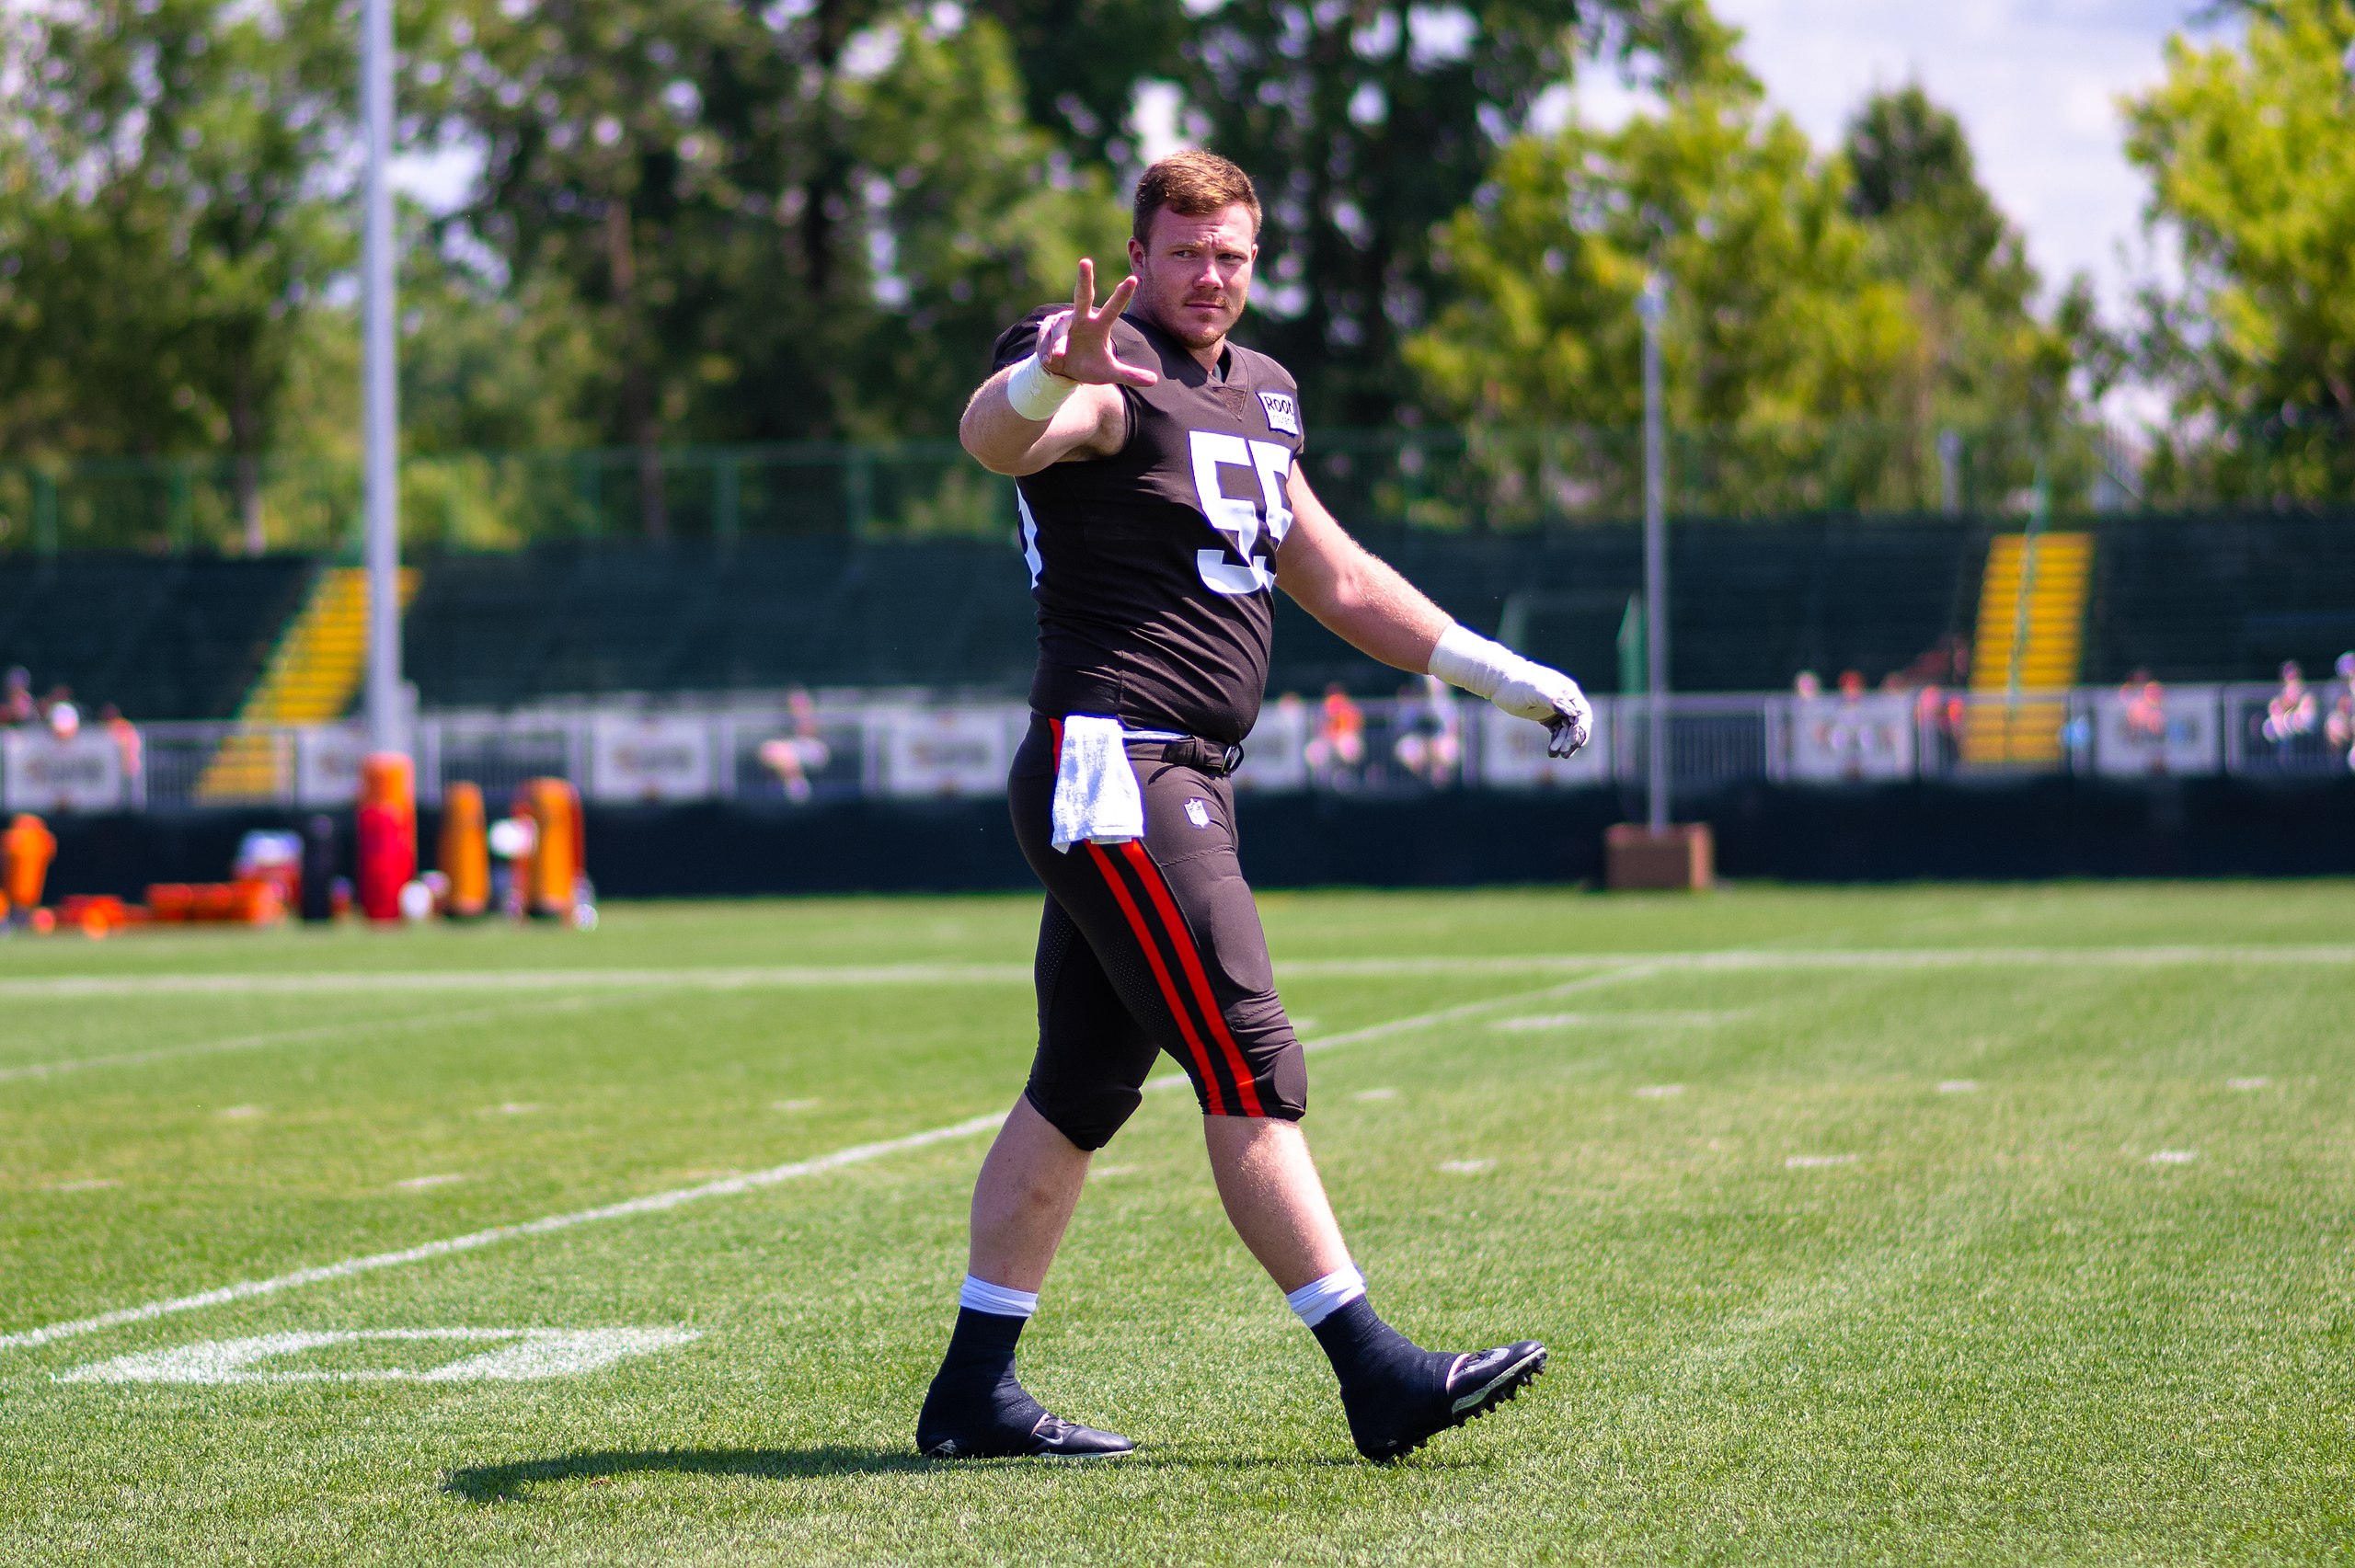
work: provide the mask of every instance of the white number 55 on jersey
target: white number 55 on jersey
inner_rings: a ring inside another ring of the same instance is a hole
[[[1228,539],[1241,564],[1229,560],[1225,549],[1207,548],[1197,553],[1198,570],[1205,585],[1221,595],[1240,596],[1273,589],[1276,579],[1269,560],[1253,554],[1263,525],[1272,549],[1280,546],[1293,519],[1286,502],[1285,484],[1292,453],[1289,448],[1273,442],[1249,441],[1233,434],[1191,430],[1190,452],[1199,504],[1211,527]],[[1220,470],[1223,466],[1255,471],[1261,494],[1258,500],[1235,498],[1225,495]]]

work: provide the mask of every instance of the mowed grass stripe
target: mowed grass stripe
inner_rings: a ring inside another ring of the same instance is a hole
[[[0,998],[98,998],[156,995],[313,994],[376,991],[532,991],[667,987],[702,990],[1018,985],[1033,979],[1028,965],[952,964],[484,970],[404,970],[297,973],[228,973],[60,977],[0,980]],[[1415,955],[1364,958],[1279,961],[1279,979],[1476,975],[1637,967],[1699,970],[1931,969],[1962,967],[2172,967],[2185,965],[2289,966],[2355,964],[2355,944],[2156,944],[2131,946],[1841,947],[1447,956]]]
[[[889,1139],[857,1145],[819,1157],[539,1219],[488,1228],[444,1240],[362,1256],[2,1335],[0,1350],[33,1347],[113,1328],[465,1253],[510,1241],[550,1234],[584,1225],[660,1213],[708,1198],[740,1195],[995,1128],[1004,1119],[1002,1111]],[[1649,971],[1633,967],[1583,980],[1434,1010],[1320,1039],[1307,1048],[1327,1050],[1591,987],[1643,978]],[[1186,1084],[1183,1073],[1170,1073],[1152,1081],[1147,1087],[1160,1089]]]
[[[0,1067],[0,1083],[52,1078],[86,1070],[129,1067],[188,1058],[220,1055],[286,1045],[343,1039],[399,1029],[454,1025],[498,1018],[528,1008],[541,1013],[587,1006],[591,999],[563,998],[552,1001],[538,997],[498,1005],[380,1018],[362,1019],[241,1035],[150,1048]]]
[[[977,1138],[868,1162],[768,1200],[709,1204],[134,1326],[0,1360],[0,1561],[789,1562],[2328,1562],[2355,1536],[2348,1220],[2355,1211],[2343,967],[2069,967],[1549,974],[1493,981],[1340,974],[1286,989],[1327,1050],[1412,1017],[1443,1017],[1322,1057],[1311,1073],[1312,1141],[1383,1311],[1425,1343],[1457,1347],[1529,1333],[1554,1346],[1554,1371],[1531,1395],[1393,1471],[1355,1463],[1322,1358],[1221,1219],[1190,1104],[1155,1093],[1103,1161],[1023,1350],[1025,1380],[1061,1413],[1128,1429],[1143,1451],[1117,1470],[920,1462],[908,1436],[951,1315]],[[186,1188],[45,1200],[0,1269],[37,1276],[95,1252],[121,1259],[98,1290],[23,1290],[20,1325],[765,1166],[952,1120],[1014,1090],[1028,1049],[1026,990],[640,992],[543,1032],[500,1024],[80,1077],[0,1098],[29,1174],[117,1173],[109,1146]],[[2235,905],[2208,889],[1888,890],[1868,899],[1747,888],[1706,900],[1293,897],[1293,952],[1327,911],[1360,911],[1361,933],[1309,953],[1584,951],[1567,926],[1675,952],[1754,949],[1791,936],[1820,904],[1875,914],[1835,942],[1880,941],[1933,914],[1968,927],[1930,940],[2237,944],[2355,930],[2355,887],[2293,887]],[[54,1379],[94,1357],[266,1332],[693,1324],[704,1337],[675,1354],[539,1384],[99,1388]],[[755,933],[710,950],[701,912],[616,910],[649,938],[605,945],[636,966],[763,961]],[[1570,1008],[1741,1009],[1717,1028],[1490,1031],[1485,1020]],[[338,1185],[444,1170],[481,1128],[486,1163],[360,1234]],[[905,907],[909,941],[805,950],[800,907],[781,906],[760,939],[794,961],[909,961],[935,906]],[[61,1036],[44,1055],[140,1047],[162,1000],[87,1007],[120,1031]],[[219,1035],[307,1021],[225,999],[180,1008]],[[474,1108],[508,1097],[548,1102],[536,1116],[477,1121]],[[317,1004],[316,1018],[400,1010],[359,992]],[[422,967],[435,937],[402,933],[380,950]],[[206,1129],[229,1100],[260,1100],[266,1115]],[[224,966],[261,967],[261,944],[222,942]],[[555,939],[511,952],[534,968],[570,950]],[[274,1251],[227,1250],[260,1221]],[[940,956],[1006,961],[1006,944]]]
[[[492,1228],[419,1245],[355,1258],[17,1333],[0,1336],[0,1349],[29,1348],[112,1328],[468,1252],[513,1240],[558,1232],[585,1225],[667,1211],[708,1198],[739,1195],[992,1129],[1000,1124],[1005,1113],[998,1112],[896,1139],[849,1147],[818,1158],[531,1221]]]
[[[856,1163],[995,1123],[1000,1112],[979,1119],[871,1143],[812,1160],[793,1162],[749,1175],[729,1177],[536,1220],[489,1227],[455,1238],[379,1253],[92,1316],[0,1338],[0,1348],[39,1344],[56,1338],[347,1276],[595,1221],[662,1211],[682,1202],[745,1192],[833,1168],[836,1162]],[[1603,987],[1640,981],[1694,967],[1681,956],[1624,963],[1564,983],[1467,1001],[1309,1040],[1307,1049],[1320,1052]],[[1148,1082],[1149,1089],[1166,1090],[1186,1085],[1184,1074],[1171,1071]],[[2080,971],[2097,993],[2107,990],[2098,969]],[[1729,972],[1743,972],[1753,966],[1735,965]]]

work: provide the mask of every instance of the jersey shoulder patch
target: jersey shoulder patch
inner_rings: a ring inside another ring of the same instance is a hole
[[[1270,430],[1298,436],[1302,434],[1295,398],[1290,392],[1262,391],[1257,394],[1263,407],[1267,425]]]

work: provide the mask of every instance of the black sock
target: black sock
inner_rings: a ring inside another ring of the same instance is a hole
[[[926,1397],[919,1423],[920,1441],[936,1426],[955,1429],[951,1434],[971,1442],[996,1435],[1028,1437],[1047,1412],[1020,1385],[1015,1375],[1016,1348],[1027,1318],[987,1313],[961,1306],[947,1355]]]
[[[1453,1356],[1423,1350],[1378,1317],[1368,1298],[1361,1297],[1327,1315],[1311,1330],[1326,1352],[1345,1393],[1398,1386],[1418,1389],[1435,1382],[1442,1391]]]

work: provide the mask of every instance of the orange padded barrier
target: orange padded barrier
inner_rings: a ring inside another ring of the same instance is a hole
[[[512,811],[534,821],[536,836],[534,851],[518,872],[527,912],[537,918],[570,920],[575,913],[578,884],[584,868],[582,816],[578,793],[569,782],[556,777],[526,780],[517,792]]]
[[[0,835],[0,891],[5,891],[6,907],[22,919],[40,905],[47,872],[56,854],[56,839],[39,817],[20,813]]]
[[[484,800],[479,785],[457,781],[444,787],[438,856],[441,870],[449,882],[444,911],[452,919],[469,919],[482,916],[488,909],[490,882]]]

